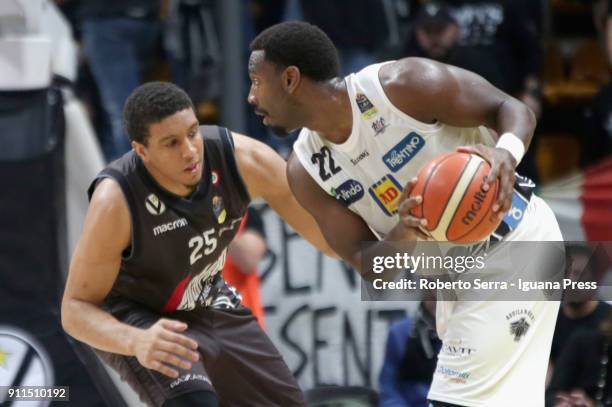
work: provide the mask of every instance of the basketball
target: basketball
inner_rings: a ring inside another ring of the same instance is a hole
[[[422,228],[436,241],[448,241],[456,243],[466,243],[484,240],[496,229],[500,221],[492,211],[492,207],[497,198],[499,186],[499,179],[486,192],[483,188],[490,166],[484,159],[476,155],[458,152],[452,152],[439,155],[424,165],[417,174],[418,179],[410,194],[412,196],[422,195],[423,199],[422,203],[412,209],[412,215],[427,219],[427,226]]]

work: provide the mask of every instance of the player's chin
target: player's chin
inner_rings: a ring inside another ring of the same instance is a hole
[[[202,178],[202,174],[200,173],[194,173],[196,174],[190,173],[184,173],[182,177],[182,184],[187,185],[185,186],[191,187],[195,186],[200,183],[200,182]]]

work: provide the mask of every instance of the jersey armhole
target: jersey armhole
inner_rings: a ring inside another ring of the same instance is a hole
[[[136,209],[137,206],[126,178],[117,170],[110,168],[106,168],[93,180],[88,190],[88,196],[90,201],[95,189],[100,182],[105,178],[109,178],[118,183],[122,191],[127,204],[131,222],[131,231],[130,246],[122,251],[122,260],[128,260],[136,256],[139,245],[136,236],[136,230],[140,230],[140,224]]]

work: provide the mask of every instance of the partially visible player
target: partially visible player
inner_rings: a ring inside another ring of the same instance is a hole
[[[559,241],[561,236],[554,214],[543,200],[532,194],[533,183],[513,173],[529,144],[536,124],[534,115],[526,105],[497,89],[476,74],[426,59],[409,58],[372,65],[344,78],[338,77],[338,57],[334,45],[322,31],[306,22],[286,22],[271,27],[259,34],[252,43],[248,69],[252,83],[248,100],[267,125],[280,134],[303,127],[288,163],[288,176],[291,187],[299,201],[316,219],[329,243],[338,254],[369,278],[371,270],[362,268],[360,248],[363,241],[412,241],[425,237],[418,227],[426,220],[409,216],[409,210],[421,202],[422,197],[408,198],[416,173],[423,164],[439,154],[457,149],[480,155],[492,164],[488,182],[500,179],[499,199],[492,208],[503,221],[493,238],[507,240]],[[555,301],[543,302],[460,301],[437,303],[437,328],[443,343],[429,396],[433,405],[484,406],[541,406],[544,402],[544,384],[548,357],[559,303]],[[498,141],[485,126],[501,135]]]
[[[249,311],[240,305],[235,291],[224,282],[221,273],[228,247],[252,198],[262,197],[299,233],[323,251],[330,251],[313,219],[292,196],[285,175],[285,162],[266,145],[220,127],[199,125],[192,103],[186,93],[172,84],[156,82],[140,86],[128,99],[124,113],[125,124],[133,149],[101,172],[92,183],[89,191],[91,200],[82,234],[72,259],[62,305],[62,324],[69,334],[99,350],[104,359],[118,371],[148,405],[165,407],[235,405],[264,406],[304,406],[304,396],[282,358]]]

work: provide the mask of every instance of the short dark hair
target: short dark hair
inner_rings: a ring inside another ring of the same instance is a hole
[[[171,83],[165,82],[150,82],[142,85],[135,89],[128,98],[125,104],[123,114],[123,123],[129,139],[146,145],[149,134],[149,126],[154,123],[157,123],[179,111],[190,108],[195,110],[193,103],[187,93],[177,86]]]
[[[297,21],[290,21],[274,25],[261,32],[250,44],[250,51],[264,50],[265,59],[283,67],[297,66],[302,74],[311,79],[317,81],[329,80],[339,75],[339,60],[337,51],[332,41],[320,28],[309,23]]]

